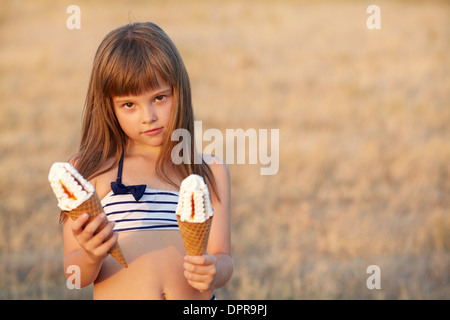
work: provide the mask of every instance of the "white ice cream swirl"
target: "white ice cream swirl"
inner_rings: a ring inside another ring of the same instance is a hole
[[[71,211],[83,203],[95,192],[95,188],[86,180],[78,172],[73,166],[65,162],[55,162],[51,167],[48,178],[52,188],[58,200],[58,207],[64,211]]]
[[[208,189],[202,177],[198,175],[192,174],[182,181],[180,188],[180,192],[178,204],[176,211],[176,213],[180,218],[181,221],[193,222],[198,223],[202,223],[213,215],[213,210],[211,206]]]

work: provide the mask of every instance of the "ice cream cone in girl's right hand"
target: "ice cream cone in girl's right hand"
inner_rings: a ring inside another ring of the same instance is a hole
[[[58,206],[61,210],[61,218],[65,215],[69,216],[72,220],[76,220],[80,215],[86,212],[90,214],[88,222],[95,218],[99,214],[103,212],[103,208],[94,187],[78,173],[74,167],[68,163],[62,162],[57,162],[52,165],[49,174],[49,181],[54,192],[58,200]],[[120,249],[118,242],[116,242],[109,252],[123,267],[127,268],[127,263]],[[97,230],[101,230],[108,222],[106,218],[103,223]]]

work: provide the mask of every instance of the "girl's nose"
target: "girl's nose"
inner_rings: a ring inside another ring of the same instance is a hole
[[[143,123],[151,123],[156,121],[157,120],[157,116],[155,111],[155,107],[150,103],[147,105],[146,105],[143,111],[143,115],[142,120]]]

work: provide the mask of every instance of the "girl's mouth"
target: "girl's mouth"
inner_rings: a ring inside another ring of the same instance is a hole
[[[143,132],[143,134],[147,136],[151,136],[159,134],[163,129],[162,127],[159,128],[151,129]]]

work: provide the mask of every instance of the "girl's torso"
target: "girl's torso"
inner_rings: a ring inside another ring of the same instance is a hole
[[[115,231],[119,232],[118,242],[127,261],[129,268],[124,268],[109,255],[104,260],[98,276],[94,284],[94,299],[210,299],[213,293],[212,291],[200,292],[189,285],[184,275],[183,261],[186,254],[176,220],[175,211],[179,193],[171,186],[166,186],[164,190],[146,188],[143,196],[137,201],[132,194],[114,194],[110,187],[108,192],[109,183],[116,180],[116,172],[120,174],[120,163],[118,169],[113,169],[95,179],[95,185],[105,211],[110,221],[116,221]],[[121,175],[117,174],[118,179]]]
[[[128,268],[124,268],[109,255],[104,261],[98,277],[94,284],[94,299],[209,299],[213,296],[211,291],[201,293],[189,285],[184,275],[183,263],[185,252],[179,231],[155,230],[142,231],[123,232],[119,234],[119,244],[128,264]]]

